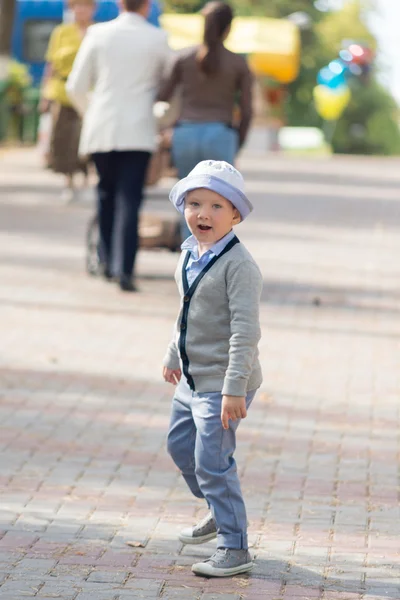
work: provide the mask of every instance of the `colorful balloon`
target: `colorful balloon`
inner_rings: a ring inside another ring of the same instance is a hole
[[[335,120],[339,118],[348,104],[351,98],[351,92],[347,84],[347,77],[356,76],[367,80],[371,67],[374,56],[374,52],[368,47],[360,44],[353,40],[344,40],[338,58],[330,62],[328,66],[323,67],[318,73],[317,80],[318,85],[314,88],[313,93],[315,106],[319,115],[326,120]]]
[[[373,60],[373,53],[371,49],[363,46],[359,44],[351,44],[348,49],[352,56],[352,63],[361,65],[368,64]]]
[[[362,68],[359,64],[353,63],[352,62],[349,66],[349,70],[352,75],[356,76],[360,76],[362,73]]]
[[[328,64],[329,68],[335,75],[339,75],[344,74],[347,68],[347,64],[346,66],[341,60],[337,59],[335,59]]]
[[[339,53],[339,55],[340,59],[346,63],[351,63],[353,59],[353,55],[351,53],[348,49],[342,49]]]
[[[335,73],[329,66],[322,68],[319,72],[317,76],[317,82],[322,85],[323,85],[332,89],[336,89],[346,84],[345,77],[343,71],[339,73]]]
[[[316,110],[321,117],[326,120],[335,120],[339,118],[347,106],[351,98],[351,92],[347,84],[334,90],[333,90],[323,85],[319,85],[314,88],[313,93]]]

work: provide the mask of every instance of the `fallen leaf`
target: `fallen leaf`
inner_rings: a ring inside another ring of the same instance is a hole
[[[145,544],[141,542],[135,541],[127,541],[126,543],[128,546],[140,548],[145,548]]]

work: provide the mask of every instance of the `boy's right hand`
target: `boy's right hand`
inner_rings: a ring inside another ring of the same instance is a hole
[[[165,381],[174,385],[177,385],[180,381],[182,374],[181,370],[179,369],[175,369],[175,370],[164,367],[163,370],[163,376]]]

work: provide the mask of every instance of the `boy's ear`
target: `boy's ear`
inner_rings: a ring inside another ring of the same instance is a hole
[[[236,225],[240,223],[241,221],[241,217],[240,213],[237,208],[234,208],[233,219],[233,225]]]

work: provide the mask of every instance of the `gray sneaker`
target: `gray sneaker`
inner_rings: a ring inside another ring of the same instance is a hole
[[[198,524],[191,528],[186,528],[182,530],[179,536],[180,541],[185,544],[201,544],[213,539],[217,537],[217,530],[215,522],[210,511]]]
[[[208,577],[226,577],[251,571],[254,565],[252,559],[248,550],[242,550],[223,548],[219,548],[208,560],[193,565],[192,570],[196,575],[200,575]]]

